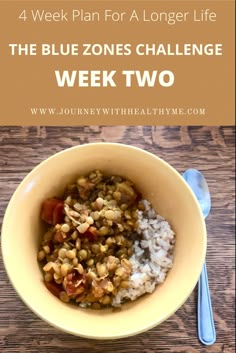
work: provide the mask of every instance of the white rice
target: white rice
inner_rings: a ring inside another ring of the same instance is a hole
[[[133,300],[144,294],[153,292],[155,288],[158,284],[163,283],[169,270],[173,264],[173,249],[175,241],[175,235],[168,222],[164,218],[157,214],[148,201],[144,200],[145,211],[138,211],[138,220],[139,226],[137,231],[140,236],[140,240],[135,240],[134,245],[134,252],[130,259],[129,259],[132,265],[132,271],[130,279],[130,285],[128,289],[120,289],[113,300],[112,305],[115,306],[119,306],[128,299]]]

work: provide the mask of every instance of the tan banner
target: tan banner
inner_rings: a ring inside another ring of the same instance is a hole
[[[1,125],[234,125],[234,83],[234,53],[235,49],[234,32],[234,1],[64,1],[0,1],[0,14],[1,38],[0,45],[1,67],[1,96],[0,117]]]

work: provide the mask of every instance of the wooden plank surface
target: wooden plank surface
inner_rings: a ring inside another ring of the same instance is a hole
[[[235,321],[234,317],[235,309],[235,259],[234,206],[235,197],[234,180],[235,171],[234,156],[234,147],[235,131],[234,127],[161,127],[141,126],[133,127],[121,126],[115,127],[85,126],[83,127],[0,127],[0,223],[2,223],[3,216],[9,200],[18,184],[31,169],[46,158],[65,148],[90,142],[104,141],[126,143],[145,149],[163,158],[181,173],[191,167],[201,170],[207,179],[212,196],[212,211],[207,219],[208,241],[207,262],[209,279],[217,336],[217,341],[213,346],[207,347],[200,344],[197,338],[196,317],[197,289],[195,289],[185,304],[170,318],[159,326],[137,336],[119,340],[101,341],[84,339],[60,332],[47,324],[33,314],[22,302],[16,294],[10,283],[4,270],[0,253],[0,353],[7,353],[63,353],[81,352],[86,353],[94,352],[143,353],[173,353],[218,352],[231,353],[235,352]]]

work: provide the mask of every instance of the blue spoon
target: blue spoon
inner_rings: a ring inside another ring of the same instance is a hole
[[[205,345],[212,345],[216,340],[216,335],[213,317],[210,294],[208,283],[208,278],[207,274],[206,263],[204,263],[203,267],[198,284],[198,332],[199,340]],[[183,173],[183,177],[190,187],[195,195],[201,208],[204,218],[205,218],[209,215],[211,207],[211,200],[209,191],[207,183],[203,175],[198,171],[194,169],[189,169]]]

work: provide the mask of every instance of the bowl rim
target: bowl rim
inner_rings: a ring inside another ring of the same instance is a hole
[[[207,245],[207,234],[205,222],[200,206],[191,188],[176,169],[163,159],[153,153],[138,147],[122,143],[106,142],[94,142],[92,143],[87,143],[67,148],[64,149],[51,155],[39,163],[28,172],[18,185],[12,195],[9,201],[3,218],[1,234],[1,244],[3,264],[11,284],[20,298],[28,308],[40,318],[52,326],[64,332],[80,337],[92,339],[107,340],[124,338],[136,335],[146,331],[160,324],[169,318],[183,305],[194,289],[199,279],[206,255]],[[123,334],[107,335],[100,336],[102,335],[78,333],[78,330],[71,330],[63,326],[59,325],[54,321],[46,317],[37,310],[37,308],[24,298],[17,286],[8,265],[8,260],[5,251],[5,244],[7,241],[7,226],[12,207],[14,207],[14,202],[16,197],[27,184],[29,179],[36,174],[38,170],[55,158],[61,155],[69,153],[73,150],[81,149],[96,146],[102,146],[100,145],[112,146],[120,148],[126,148],[135,150],[140,153],[146,154],[162,163],[167,167],[172,170],[176,177],[184,183],[192,197],[192,200],[198,208],[200,217],[199,220],[201,222],[203,233],[203,241],[201,254],[201,258],[199,258],[199,268],[195,276],[192,280],[192,285],[181,300],[176,308],[168,312],[164,315],[159,320],[155,320],[146,325],[140,325],[140,329],[131,330],[121,333]]]

